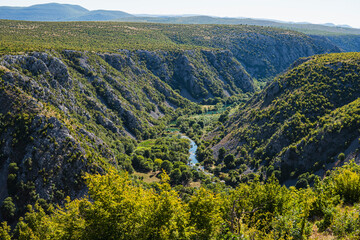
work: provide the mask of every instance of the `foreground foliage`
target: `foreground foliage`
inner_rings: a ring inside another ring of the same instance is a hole
[[[336,170],[322,181],[318,181],[314,188],[297,189],[293,187],[287,188],[280,185],[274,175],[265,184],[257,179],[247,184],[241,184],[235,189],[227,189],[216,187],[212,189],[200,188],[187,200],[181,200],[179,193],[171,188],[168,183],[169,179],[165,173],[162,182],[149,186],[133,182],[127,174],[111,171],[105,175],[87,175],[86,179],[89,190],[89,198],[71,201],[68,197],[64,206],[49,207],[45,209],[38,203],[33,206],[29,206],[29,211],[19,222],[11,234],[9,226],[4,222],[0,229],[0,236],[4,239],[10,239],[10,235],[15,239],[307,239],[312,233],[312,229],[315,222],[320,231],[331,230],[338,238],[358,239],[360,235],[359,228],[360,217],[358,213],[359,207],[355,203],[359,202],[359,197],[353,198],[348,196],[358,196],[360,192],[359,184],[360,168],[357,164],[351,162],[343,167]],[[343,208],[343,200],[351,204]],[[321,219],[316,222],[312,219]]]

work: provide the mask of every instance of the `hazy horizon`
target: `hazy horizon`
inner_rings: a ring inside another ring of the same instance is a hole
[[[201,15],[238,18],[243,17],[248,18],[265,19],[292,22],[306,22],[318,24],[332,23],[338,25],[349,25],[356,28],[360,28],[360,18],[358,12],[360,8],[360,1],[356,0],[344,0],[340,2],[337,0],[305,0],[301,1],[291,0],[251,0],[224,0],[220,2],[213,0],[193,0],[173,1],[159,0],[147,1],[149,0],[118,1],[104,0],[100,2],[93,0],[60,0],[56,1],[40,0],[3,0],[0,4],[0,6],[22,6],[24,7],[38,4],[51,3],[55,2],[57,3],[79,5],[90,10],[118,10],[133,14],[166,15]]]

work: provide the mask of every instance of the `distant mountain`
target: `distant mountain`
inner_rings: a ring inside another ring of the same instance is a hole
[[[347,28],[353,28],[351,26],[347,25],[338,25],[338,27]]]
[[[98,10],[90,11],[78,5],[74,5],[53,3],[41,4],[28,7],[0,7],[0,19],[38,21],[108,21],[113,20],[129,22],[167,23],[168,24],[216,24],[237,25],[241,24],[248,25],[265,26],[283,28],[303,32],[301,33],[316,35],[360,35],[360,29],[355,29],[348,25],[336,25],[332,23],[318,24],[313,24],[305,22],[288,22],[277,20],[268,19],[236,18],[220,17],[200,15],[191,14],[175,15],[138,14],[134,15],[121,11]]]
[[[133,15],[120,11],[116,11],[98,10],[94,10],[96,11],[91,11],[83,15],[73,18],[64,19],[67,21],[106,21],[118,19],[125,18],[133,17]]]
[[[158,17],[146,16],[140,17],[139,15],[132,18],[122,19],[118,19],[119,21],[134,22],[162,23],[179,24],[209,24],[244,25],[249,25],[264,26],[282,28],[288,29],[301,32],[306,34],[319,35],[360,35],[360,29],[351,28],[350,26],[346,25],[339,26],[327,24],[298,23],[284,22],[276,20],[257,19],[245,18],[225,18],[206,16],[164,16]]]
[[[351,26],[347,25],[336,25],[332,23],[326,23],[321,25],[332,27],[336,27],[347,28],[353,28]]]
[[[0,19],[18,20],[39,21],[60,21],[69,18],[77,17],[86,14],[90,12],[90,11],[82,7],[77,5],[73,5],[53,3],[47,4],[35,5],[28,7],[0,7]]]
[[[360,29],[351,28],[349,25],[336,25],[332,23],[318,24],[313,24],[305,22],[287,22],[283,21],[266,19],[236,18],[224,18],[209,16],[188,14],[178,15],[162,15],[142,14],[132,15],[122,11],[116,11],[100,10],[90,11],[80,6],[76,5],[50,3],[46,4],[35,5],[28,7],[0,7],[0,19],[36,21],[110,21],[137,22],[159,23],[176,24],[206,24],[249,25],[264,26],[282,28],[298,31],[306,34],[317,35],[360,35]],[[345,48],[349,48],[347,45]]]
[[[106,21],[120,19],[130,17],[134,16],[121,11],[112,11],[102,10],[90,11],[80,6],[76,5],[63,4],[53,3],[43,4],[35,5],[28,7],[0,7],[0,19],[16,20],[39,21]]]

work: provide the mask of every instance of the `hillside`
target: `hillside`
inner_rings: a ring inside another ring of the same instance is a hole
[[[349,53],[347,54],[339,54],[321,55],[300,60],[293,65],[295,66],[279,77],[261,93],[256,95],[247,103],[230,116],[222,129],[218,128],[212,135],[221,136],[220,140],[212,147],[217,158],[219,149],[223,147],[236,156],[236,165],[246,164],[256,172],[261,173],[264,177],[269,176],[276,170],[282,180],[296,177],[305,172],[321,174],[321,169],[325,170],[342,163],[344,159],[354,158],[358,161],[359,134],[357,130],[359,119],[359,89],[360,53]],[[221,164],[221,158],[217,163]]]
[[[124,22],[135,22],[152,23],[175,24],[204,24],[206,25],[211,24],[234,25],[249,25],[267,27],[272,27],[289,30],[300,32],[316,38],[320,38],[330,42],[338,47],[345,52],[356,52],[360,51],[360,29],[336,26],[328,26],[319,24],[301,23],[288,23],[276,21],[245,18],[237,19],[239,18],[223,18],[204,16],[193,16],[189,17],[132,17],[120,19],[117,21]]]
[[[93,10],[81,15],[76,16],[68,18],[63,18],[63,21],[108,21],[122,18],[126,19],[127,18],[133,17],[133,15],[120,11],[97,10]]]
[[[175,109],[180,107],[195,108],[189,101],[183,98],[166,84],[139,66],[135,65],[126,53],[118,54],[94,54],[71,51],[47,52],[36,52],[20,55],[7,55],[0,58],[1,99],[1,133],[0,138],[1,166],[1,200],[8,196],[13,197],[18,208],[18,214],[22,213],[26,204],[32,203],[40,198],[50,202],[61,202],[64,196],[79,197],[84,195],[86,191],[82,177],[85,172],[92,173],[98,172],[103,173],[110,165],[120,169],[130,166],[128,157],[134,150],[136,139],[155,137],[163,131],[166,121],[176,115]]]
[[[249,25],[267,27],[271,27],[295,31],[303,33],[316,38],[321,38],[332,43],[341,49],[341,51],[348,52],[356,52],[360,51],[360,29],[337,26],[331,26],[318,24],[302,23],[289,23],[272,20],[268,20],[244,18],[223,18],[206,16],[174,17],[168,17],[164,16],[160,17],[144,17],[138,16],[136,17],[132,17],[120,19],[117,21],[124,22],[135,22],[152,23],[175,24],[203,24],[207,25],[210,24],[233,25]]]
[[[232,56],[243,66],[250,76],[259,80],[269,79],[287,69],[296,59],[322,53],[339,52],[339,48],[326,39],[319,37],[313,38],[301,33],[273,28],[241,25],[237,26],[215,25],[176,25],[129,23],[96,22],[66,23],[23,22],[5,21],[0,21],[0,35],[2,42],[0,53],[31,51],[42,51],[46,49],[64,50],[62,49],[85,51],[110,52],[116,52],[120,49],[133,50],[156,50],[171,51],[199,49],[204,50],[218,49],[230,51]]]

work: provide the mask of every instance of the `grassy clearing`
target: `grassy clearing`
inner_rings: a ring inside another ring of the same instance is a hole
[[[319,231],[316,225],[314,223],[311,236],[310,235],[309,240],[333,240],[337,238],[331,234],[332,233],[326,232],[319,232]]]
[[[160,180],[157,176],[160,172],[161,171],[157,171],[155,172],[144,173],[136,172],[135,171],[134,176],[136,176],[141,179],[145,182],[147,183],[160,182],[161,178]]]
[[[154,139],[151,139],[147,140],[140,142],[137,148],[137,150],[145,149],[149,149],[153,146],[155,145],[155,141],[157,140]]]

